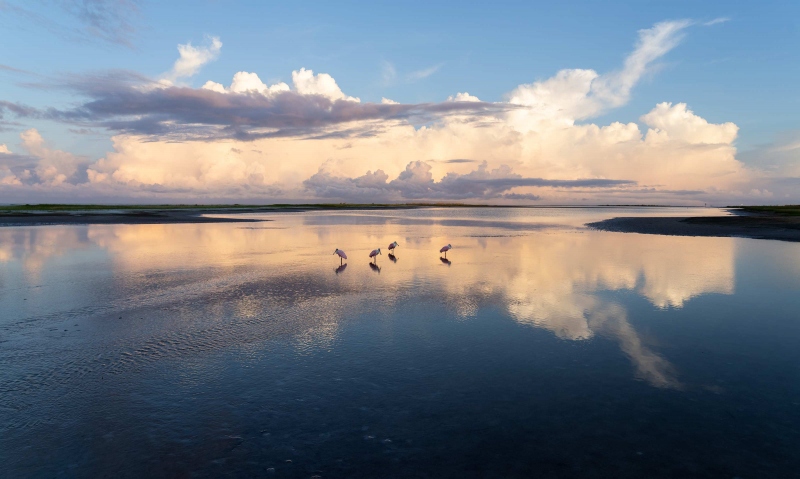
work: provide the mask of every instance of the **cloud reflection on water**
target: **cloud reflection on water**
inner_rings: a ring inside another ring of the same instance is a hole
[[[129,308],[174,304],[192,297],[213,315],[241,317],[249,328],[278,306],[301,305],[304,319],[285,330],[304,348],[331,347],[340,322],[379,309],[388,311],[401,306],[402,299],[430,295],[441,297],[456,316],[469,319],[486,307],[498,307],[519,323],[545,329],[566,340],[581,341],[601,336],[613,338],[634,364],[636,376],[658,387],[681,387],[673,366],[643,342],[630,322],[625,304],[602,293],[628,290],[645,298],[656,308],[682,308],[693,298],[708,293],[733,294],[734,284],[735,239],[630,235],[580,230],[542,229],[536,225],[513,228],[526,234],[508,235],[509,227],[493,219],[476,231],[476,222],[347,220],[319,215],[279,215],[272,218],[285,229],[253,229],[230,224],[56,226],[0,229],[0,260],[7,265],[18,261],[27,275],[15,277],[12,268],[4,268],[2,284],[33,287],[45,268],[59,269],[48,260],[67,257],[79,250],[90,250],[107,259],[107,267],[118,287],[118,304]],[[366,266],[368,251],[397,237],[405,245],[403,261]],[[78,297],[87,289],[71,283],[69,269],[51,286]],[[344,247],[353,263],[344,275],[345,265],[336,268],[329,254],[330,247]],[[453,262],[439,268],[438,245],[453,243]],[[227,334],[223,328],[208,334]]]

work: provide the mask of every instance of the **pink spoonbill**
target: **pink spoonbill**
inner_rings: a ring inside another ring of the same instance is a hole
[[[392,243],[391,243],[388,247],[390,254],[394,252],[395,248],[399,246],[399,245],[396,241]]]
[[[369,257],[374,259],[375,262],[377,259],[377,255],[381,254],[381,252],[380,248],[373,250],[369,255]]]
[[[447,244],[440,249],[440,253],[444,253],[446,259],[447,250],[448,251],[453,248],[452,247],[451,244]]]
[[[337,248],[334,252],[333,254],[335,254],[339,256],[340,258],[340,265],[344,259],[347,259],[347,256],[344,251],[341,250]]]

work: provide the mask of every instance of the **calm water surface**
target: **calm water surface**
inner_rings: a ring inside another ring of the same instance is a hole
[[[313,477],[800,477],[800,244],[750,239],[673,237],[601,232],[581,227],[585,222],[623,215],[725,214],[719,210],[494,209],[262,214],[269,222],[240,224],[0,227],[0,476],[9,477]],[[384,247],[375,267],[369,266],[368,251]],[[332,253],[337,246],[349,254],[344,267]],[[454,245],[445,262],[437,252],[446,243]],[[400,242],[396,257],[387,256],[387,244]]]

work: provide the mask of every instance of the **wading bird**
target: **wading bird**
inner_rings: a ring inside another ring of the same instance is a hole
[[[337,248],[334,252],[333,254],[337,254],[340,258],[340,264],[342,264],[343,259],[347,259],[347,256],[344,251],[341,250]]]
[[[395,241],[396,242],[391,243],[388,247],[390,253],[393,253],[395,248],[400,245]]]
[[[440,249],[440,253],[444,253],[446,259],[447,250],[448,251],[453,248],[452,247],[451,244],[446,244],[448,245],[444,246]]]
[[[377,255],[381,254],[381,252],[380,248],[373,250],[369,255],[369,257],[374,259],[375,263],[377,259]]]

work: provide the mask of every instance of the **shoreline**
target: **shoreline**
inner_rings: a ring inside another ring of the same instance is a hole
[[[587,208],[572,206],[520,206],[455,204],[441,203],[411,203],[409,204],[285,204],[263,205],[80,205],[54,204],[0,206],[0,227],[62,225],[117,224],[175,224],[208,223],[250,223],[268,221],[264,219],[230,217],[226,218],[202,216],[210,214],[236,215],[243,213],[292,213],[312,211],[372,211],[437,208]],[[595,205],[588,208],[622,208],[631,206],[615,206]],[[652,205],[635,205],[639,207],[660,208]]]
[[[773,215],[747,214],[743,215],[698,217],[618,217],[586,224],[590,228],[602,231],[675,236],[738,237],[796,242],[800,242],[800,217]]]

